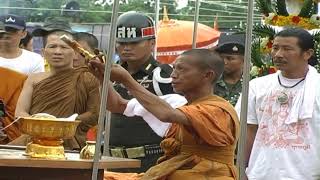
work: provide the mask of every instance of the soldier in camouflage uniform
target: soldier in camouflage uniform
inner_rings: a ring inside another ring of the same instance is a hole
[[[135,80],[153,94],[160,95],[170,94],[174,93],[171,84],[172,79],[170,77],[172,70],[171,66],[166,64],[159,64],[152,55],[155,43],[155,32],[153,20],[148,16],[144,14],[136,12],[128,12],[121,15],[117,20],[116,49],[119,55],[121,64],[132,76]],[[111,117],[110,134],[110,154],[114,157],[121,157],[137,159],[141,160],[141,168],[133,169],[127,169],[113,170],[111,171],[130,172],[144,172],[152,166],[156,164],[157,159],[163,154],[162,150],[159,145],[162,139],[162,138],[155,133],[142,118],[137,116],[133,117],[127,117],[121,114],[112,113]],[[129,100],[133,98],[129,91],[120,83],[115,83],[114,88],[122,97]]]
[[[225,67],[223,75],[217,83],[215,87],[215,94],[229,101],[233,105],[235,106],[241,92],[242,86],[242,73],[244,60],[245,38],[245,34],[234,34],[230,35],[221,35],[216,51],[220,53],[223,58],[225,62]]]

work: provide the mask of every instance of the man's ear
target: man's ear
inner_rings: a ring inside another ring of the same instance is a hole
[[[25,38],[27,34],[27,31],[25,29],[22,33],[22,35],[21,39]]]
[[[213,70],[209,69],[211,70],[207,70],[205,74],[205,77],[213,81],[216,77],[216,74]]]
[[[149,42],[153,52],[154,49],[155,47],[155,39],[148,40],[151,42]]]
[[[304,54],[304,58],[307,62],[314,54],[314,50],[312,49],[310,49],[308,50],[303,53]]]

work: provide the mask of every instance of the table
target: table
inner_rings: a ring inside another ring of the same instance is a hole
[[[0,149],[0,180],[4,179],[9,180],[25,180],[23,179],[30,180],[74,180],[90,180],[92,171],[93,160],[84,160],[79,158],[79,153],[65,153],[67,160],[51,160],[32,158],[24,155],[24,150],[6,149]],[[102,157],[99,163],[98,167],[98,179],[102,180],[103,178],[104,169],[110,168],[114,169],[121,168],[135,168],[140,167],[140,161],[141,160],[110,157]]]

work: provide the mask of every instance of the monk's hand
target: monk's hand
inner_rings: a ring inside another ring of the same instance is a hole
[[[91,73],[99,80],[101,84],[103,83],[104,79],[105,64],[101,62],[102,61],[98,58],[100,57],[97,57],[93,59],[88,62],[88,66]]]
[[[122,67],[122,66],[117,64],[113,64],[111,70],[110,79],[111,81],[115,81],[118,82],[123,83],[131,77],[131,76],[127,70]]]

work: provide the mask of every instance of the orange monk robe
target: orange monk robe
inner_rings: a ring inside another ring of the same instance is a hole
[[[1,67],[0,68],[0,98],[5,104],[6,113],[5,116],[2,121],[3,121],[4,126],[5,126],[9,125],[13,120],[14,122],[14,115],[17,102],[24,83],[27,77],[26,75],[20,73],[13,70]],[[6,129],[5,128],[5,132],[9,138],[4,141],[0,143],[1,144],[5,144],[15,139],[21,135],[21,133],[18,127],[18,123],[14,123]]]
[[[219,180],[232,180],[237,178],[237,171],[234,165],[234,154],[235,148],[239,134],[239,121],[233,106],[225,100],[217,96],[211,96],[198,100],[190,104],[179,108],[188,118],[191,123],[189,127],[177,124],[173,124],[165,140],[161,142],[161,146],[166,154],[158,160],[159,164],[152,167],[144,174],[136,174],[135,179],[144,180],[196,180],[208,179]],[[133,174],[126,174],[122,177],[118,174],[110,173],[106,172],[105,180],[124,179],[129,176],[133,180]]]
[[[81,121],[76,132],[75,138],[71,140],[65,140],[65,147],[69,149],[77,149],[83,147],[85,144],[87,131],[97,123],[99,112],[100,97],[99,90],[99,81],[90,73],[86,67],[82,67],[80,68],[68,70],[45,79],[35,84],[32,96],[32,101],[29,114],[43,113],[47,113],[60,118],[68,117],[75,113],[80,115],[76,118]]]

